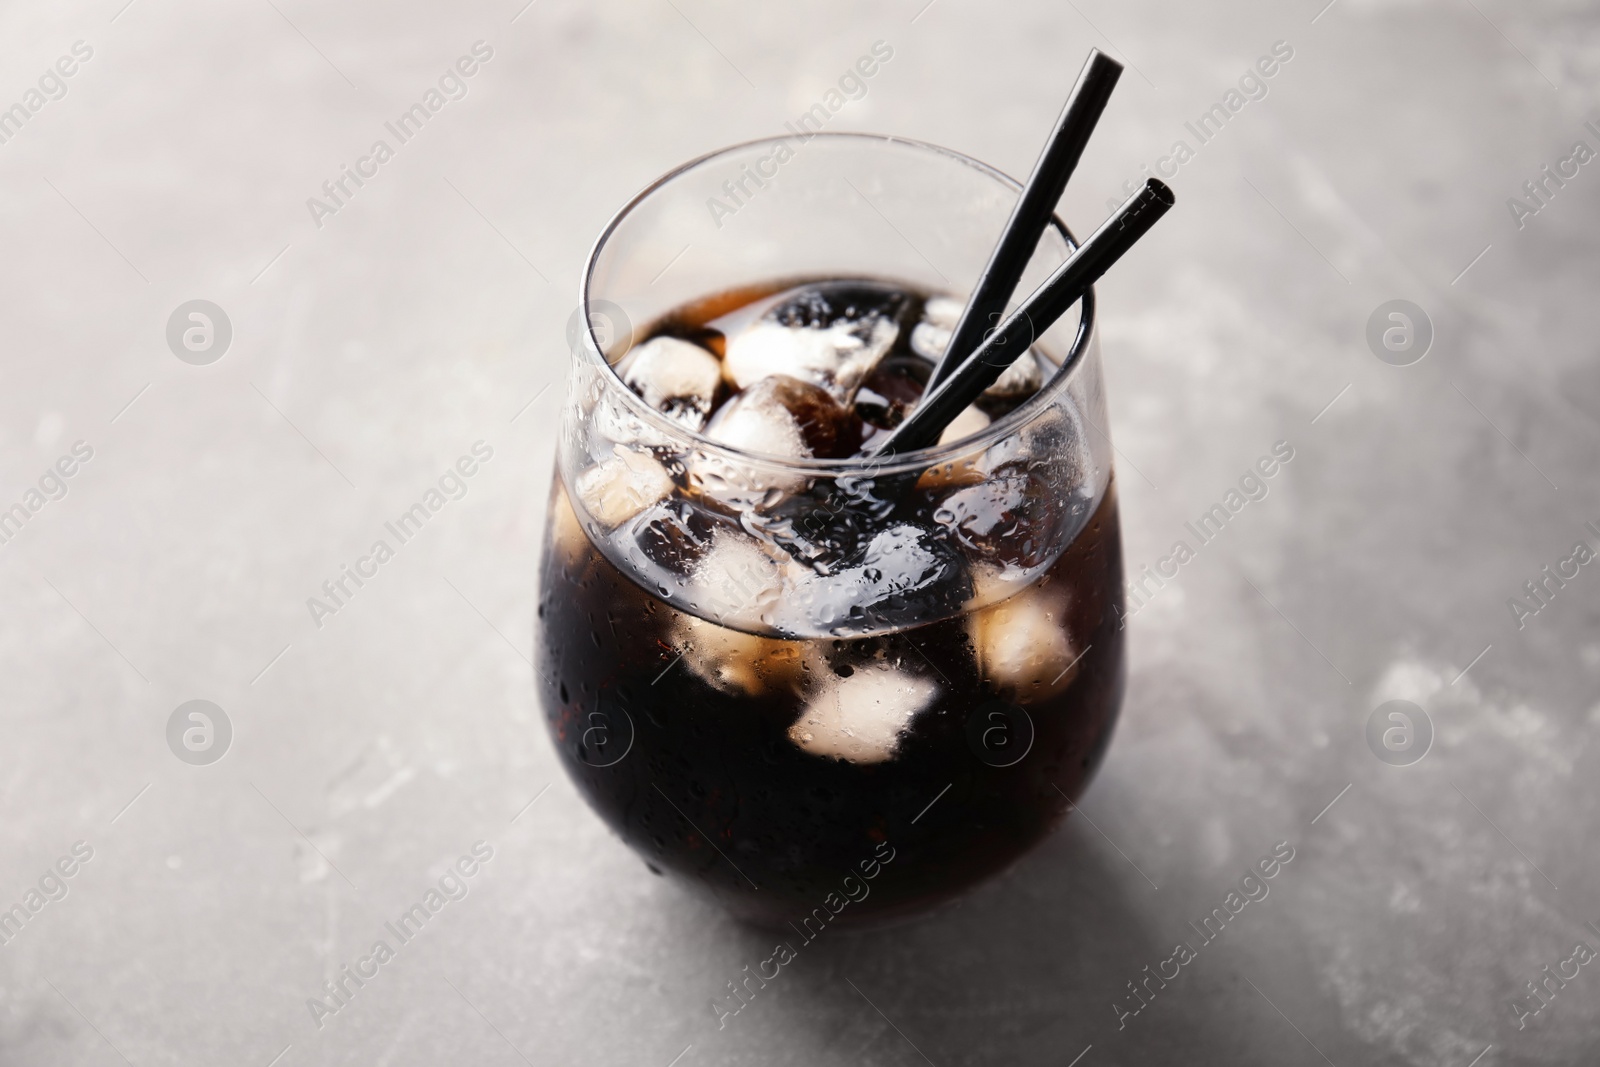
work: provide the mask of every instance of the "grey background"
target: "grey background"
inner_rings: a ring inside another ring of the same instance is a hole
[[[95,855],[0,953],[0,1062],[7,1064],[668,1064],[1106,1064],[1169,1063],[1498,1065],[1589,1062],[1600,1045],[1600,975],[1588,966],[1522,1031],[1508,1003],[1600,921],[1594,833],[1600,639],[1592,567],[1520,630],[1506,602],[1597,521],[1597,165],[1587,166],[1520,232],[1505,202],[1599,120],[1600,14],[1580,0],[1322,0],[738,5],[682,0],[338,4],[97,0],[8,6],[0,14],[0,100],[9,105],[80,38],[94,57],[0,152],[4,388],[0,390],[0,507],[15,501],[80,438],[95,455],[0,553],[0,897],[9,906],[80,839]],[[1180,206],[1100,288],[1129,565],[1152,563],[1278,439],[1293,443],[1295,460],[1132,621],[1131,683],[1120,730],[1079,818],[1007,876],[926,922],[866,935],[826,934],[720,1033],[708,1003],[771,946],[645,870],[587,811],[552,759],[530,681],[536,565],[577,274],[592,237],[627,196],[676,162],[731,141],[778,133],[880,38],[895,57],[832,125],[922,137],[1025,174],[1087,49],[1097,45],[1133,63],[1063,204],[1069,222],[1092,226],[1111,197],[1280,39],[1295,57],[1174,180]],[[495,851],[470,888],[319,1030],[304,1003],[481,838]],[[338,615],[315,627],[304,603],[480,439],[495,457]],[[495,56],[433,121],[319,230],[304,204],[480,38]],[[1280,840],[1297,851],[1270,891],[1121,1031],[1112,1003]],[[1385,766],[1363,741],[1368,714],[1389,698],[1416,701],[1434,721],[1433,751],[1412,767]],[[1426,360],[1393,368],[1365,348],[1368,313],[1396,297],[1424,306],[1437,332]],[[195,297],[225,307],[235,334],[224,359],[190,367],[165,347],[167,315]],[[220,763],[186,766],[164,740],[172,709],[199,697],[225,708],[235,735]]]

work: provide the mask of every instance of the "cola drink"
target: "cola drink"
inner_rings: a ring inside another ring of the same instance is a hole
[[[1071,387],[1045,350],[1029,351],[926,452],[877,463],[870,449],[915,406],[961,304],[947,296],[877,279],[822,279],[718,293],[662,315],[569,401],[544,546],[536,663],[547,722],[563,765],[590,805],[653,870],[705,890],[743,919],[798,929],[889,920],[950,898],[1013,863],[1057,826],[1094,773],[1108,742],[1123,694],[1122,567],[1115,485],[1084,409],[1096,396]]]

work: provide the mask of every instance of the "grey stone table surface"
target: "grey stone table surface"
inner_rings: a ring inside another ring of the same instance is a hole
[[[0,944],[0,1062],[10,1065],[363,1064],[1412,1064],[1455,1067],[1592,1062],[1600,1045],[1600,976],[1577,945],[1600,945],[1595,792],[1600,573],[1570,560],[1599,520],[1600,166],[1600,12],[1581,0],[1258,0],[740,5],[702,0],[468,0],[455,4],[61,0],[0,10],[0,211],[5,335],[0,413],[0,508],[22,507],[0,548],[0,906],[17,908]],[[530,673],[537,559],[578,271],[594,234],[630,194],[678,161],[734,140],[778,134],[879,40],[894,56],[832,125],[928,139],[1025,173],[1087,48],[1098,45],[1131,65],[1062,208],[1086,225],[1144,164],[1171,172],[1181,205],[1100,288],[1128,562],[1142,574],[1278,440],[1295,459],[1132,618],[1129,696],[1106,763],[1077,816],[1028,860],[949,910],[912,926],[821,939],[721,1030],[710,1004],[769,944],[646,870],[583,806],[546,741]],[[313,621],[307,602],[480,440],[493,458],[333,616]],[[334,1014],[316,1018],[306,1004],[477,845],[466,889]],[[1146,1004],[1129,992],[1282,841],[1294,860]],[[324,191],[465,55],[470,68],[426,126],[332,202]],[[1390,766],[1367,745],[1368,717],[1390,699],[1422,707],[1434,736],[1420,762]],[[1423,308],[1434,335],[1424,359],[1380,361],[1366,340],[1369,316],[1395,298]],[[232,324],[227,351],[204,365],[175,358],[166,324],[191,299],[211,300]],[[191,765],[167,737],[174,709],[197,698],[222,708],[232,729],[222,760]],[[1220,102],[1230,121],[1202,144],[1187,127]],[[1260,83],[1245,77],[1277,45],[1293,54]]]

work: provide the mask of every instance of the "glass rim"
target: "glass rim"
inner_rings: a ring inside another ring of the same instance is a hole
[[[1048,411],[1055,399],[1069,389],[1088,350],[1096,322],[1095,292],[1092,286],[1079,301],[1080,314],[1074,339],[1051,378],[1022,404],[973,435],[945,444],[936,444],[884,458],[869,455],[821,459],[796,459],[749,451],[713,440],[698,431],[693,431],[648,404],[624,382],[602,350],[590,306],[595,271],[609,240],[637,207],[680,176],[708,162],[749,148],[792,142],[793,135],[776,135],[736,143],[694,157],[657,177],[627,201],[602,228],[586,260],[580,281],[579,304],[587,344],[577,345],[583,358],[598,366],[621,395],[630,412],[670,440],[682,440],[695,449],[736,460],[740,464],[784,471],[800,471],[817,476],[856,476],[899,473],[925,469],[968,457],[1009,437]],[[827,131],[811,134],[802,144],[820,138],[838,142],[847,139],[883,145],[902,145],[932,153],[974,169],[1019,194],[1023,184],[997,168],[958,151],[916,139],[896,135],[849,131]],[[1048,222],[1074,251],[1080,244],[1060,216],[1053,211]]]

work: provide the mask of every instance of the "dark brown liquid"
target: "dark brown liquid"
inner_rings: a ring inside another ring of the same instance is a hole
[[[741,917],[770,925],[795,924],[809,935],[822,924],[884,920],[935,904],[1009,866],[1058,824],[1095,771],[1110,737],[1125,685],[1121,548],[1114,483],[1060,558],[1026,591],[987,612],[1036,594],[1063,606],[1056,621],[1069,635],[1077,659],[1062,675],[1030,692],[1000,691],[981,673],[967,614],[884,636],[849,640],[765,641],[766,663],[786,663],[784,675],[762,673],[750,686],[714,686],[680,660],[682,614],[645,591],[593,548],[577,524],[558,477],[551,501],[539,606],[538,671],[550,731],[568,772],[592,806],[658,873],[668,871],[702,887]],[[866,763],[815,755],[796,744],[790,733],[827,671],[849,673],[865,664],[884,664],[936,687],[937,697],[912,719],[891,759]]]

